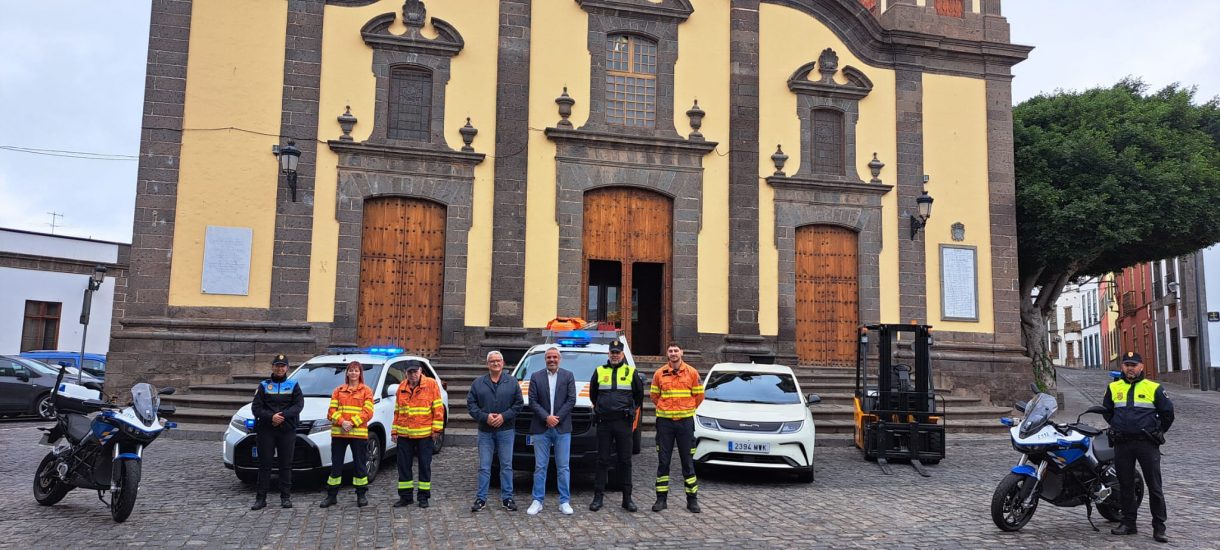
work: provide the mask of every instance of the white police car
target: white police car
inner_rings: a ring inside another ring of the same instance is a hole
[[[401,354],[403,350],[395,348],[329,349],[330,354],[313,357],[288,375],[299,384],[304,395],[304,407],[300,415],[292,467],[295,472],[325,472],[331,467],[331,424],[326,415],[333,390],[344,383],[346,367],[352,360],[363,364],[365,382],[374,392],[374,414],[369,426],[368,478],[374,479],[385,455],[397,445],[389,436],[394,415],[397,386],[407,380],[406,371],[409,365],[420,364],[423,375],[434,379],[439,384],[447,424],[449,404],[446,386],[428,360],[422,357]],[[251,405],[247,404],[234,415],[224,435],[223,456],[225,467],[234,470],[238,478],[247,484],[256,481],[259,464],[257,453],[257,438],[253,431],[254,424]],[[443,430],[434,452],[440,452],[444,442]],[[345,466],[353,460],[349,449],[345,458]]]
[[[568,370],[574,374],[577,398],[571,417],[573,426],[570,453],[570,463],[573,470],[592,470],[595,466],[597,454],[596,422],[589,394],[589,384],[596,368],[608,362],[609,342],[617,340],[624,344],[624,362],[637,367],[637,375],[644,381],[649,380],[635,363],[625,337],[614,331],[587,331],[543,331],[555,342],[536,345],[529,348],[513,371],[513,376],[519,380],[526,405],[516,419],[515,425],[516,431],[513,449],[513,468],[519,470],[532,470],[534,466],[534,452],[529,431],[532,415],[528,402],[529,379],[532,374],[546,368],[544,356],[547,349],[558,348],[561,355],[560,367]],[[641,441],[640,424],[642,409],[638,409],[633,427],[633,454],[639,454]],[[647,400],[649,383],[644,382],[644,393]]]

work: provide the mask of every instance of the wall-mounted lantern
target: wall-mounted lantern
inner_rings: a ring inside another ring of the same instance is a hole
[[[923,188],[920,196],[916,198],[917,213],[909,216],[910,224],[910,239],[913,240],[920,230],[924,227],[931,216],[932,207],[934,200],[928,193],[926,187],[930,177],[924,174],[923,179]]]

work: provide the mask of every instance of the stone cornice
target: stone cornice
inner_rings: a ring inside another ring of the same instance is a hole
[[[487,157],[484,153],[444,150],[429,148],[404,146],[400,145],[360,143],[335,140],[326,142],[335,153],[368,154],[412,160],[433,161],[442,161],[471,166],[479,164]]]
[[[847,178],[836,178],[832,177],[816,178],[772,175],[764,179],[775,188],[784,188],[798,190],[812,190],[870,195],[884,195],[893,189],[893,185],[868,183],[860,180],[854,180]]]
[[[677,20],[678,22],[685,21],[695,10],[689,0],[663,0],[659,2],[653,2],[649,0],[575,0],[585,11],[596,11],[601,10],[625,12],[653,17],[658,17]]]
[[[421,35],[418,29],[410,26],[403,35],[393,34],[388,28],[397,20],[397,13],[390,12],[374,17],[361,28],[361,35],[366,43],[375,48],[381,48],[435,55],[452,56],[456,55],[464,48],[464,40],[454,27],[445,21],[434,17],[430,19],[438,35],[436,39],[429,39]]]
[[[705,155],[716,149],[717,142],[672,138],[637,136],[550,127],[543,132],[550,139],[558,143],[568,142],[600,148],[654,151],[659,149],[676,153]]]

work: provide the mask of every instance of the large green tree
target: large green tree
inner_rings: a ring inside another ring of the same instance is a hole
[[[1023,102],[1014,109],[1016,193],[1023,343],[1033,362],[1035,381],[1043,388],[1054,387],[1054,371],[1047,353],[1047,318],[1066,283],[1079,278],[1103,274],[1142,262],[1186,254],[1220,241],[1220,102],[1195,102],[1195,90],[1174,85],[1151,94],[1140,80],[1126,79],[1109,88],[1042,95]]]

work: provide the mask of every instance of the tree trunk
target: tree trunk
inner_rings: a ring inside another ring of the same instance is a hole
[[[1041,269],[1024,277],[1020,281],[1022,299],[1021,304],[1022,338],[1026,353],[1032,360],[1034,380],[1040,391],[1051,392],[1056,388],[1056,370],[1049,356],[1048,342],[1049,338],[1046,320],[1047,315],[1054,310],[1054,306],[1065,284],[1075,273],[1074,269],[1058,272]],[[1033,293],[1034,289],[1040,290],[1035,300]]]

